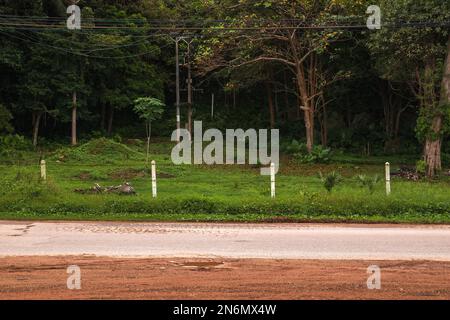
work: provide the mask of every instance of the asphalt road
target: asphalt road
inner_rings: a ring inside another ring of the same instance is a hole
[[[239,224],[185,223],[124,223],[102,222],[14,222],[0,221],[0,256],[29,256],[86,255],[132,257],[207,257],[240,258],[293,259],[374,260],[423,260],[450,261],[450,226],[331,225],[303,224]]]

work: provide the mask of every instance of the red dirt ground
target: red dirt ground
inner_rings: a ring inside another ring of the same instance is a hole
[[[0,258],[0,299],[450,299],[450,262],[404,261],[331,261],[305,260],[274,260],[252,259],[241,260],[193,259],[134,259],[83,256],[79,257],[16,257]],[[381,269],[382,290],[368,290],[366,283],[368,276],[366,270],[369,265],[378,265]],[[78,265],[81,269],[81,290],[68,290],[66,284],[68,276],[66,270],[69,265]]]

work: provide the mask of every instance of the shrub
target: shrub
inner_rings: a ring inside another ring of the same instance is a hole
[[[325,189],[329,192],[331,192],[334,187],[343,180],[340,174],[335,171],[332,171],[332,172],[325,175],[322,174],[322,172],[319,172],[319,175]]]
[[[0,150],[9,149],[24,151],[31,149],[31,145],[30,141],[26,140],[25,137],[16,134],[14,135],[8,135],[0,136]]]
[[[291,155],[302,152],[304,151],[302,145],[297,140],[293,139],[291,142],[282,146],[282,150],[283,152]]]
[[[420,174],[425,174],[426,170],[426,162],[424,160],[420,160],[416,162],[416,172]]]
[[[51,196],[56,195],[58,191],[54,185],[51,181],[43,182],[38,174],[24,173],[19,171],[15,177],[11,179],[5,179],[0,182],[4,187],[0,195],[14,195],[20,201],[29,201],[30,199],[39,198],[45,196]]]
[[[283,152],[292,155],[294,159],[301,163],[328,163],[331,159],[331,148],[326,148],[320,145],[314,145],[311,153],[308,152],[307,147],[305,143],[300,143],[294,139],[288,144],[282,147]]]
[[[15,160],[23,158],[26,152],[32,150],[32,146],[31,142],[24,137],[16,134],[14,135],[8,135],[0,136],[0,155],[7,158],[15,159]]]
[[[380,177],[377,175],[376,175],[373,177],[369,177],[365,175],[358,175],[357,177],[357,181],[359,182],[361,186],[367,188],[370,193],[372,194],[374,191],[376,184],[380,181]]]

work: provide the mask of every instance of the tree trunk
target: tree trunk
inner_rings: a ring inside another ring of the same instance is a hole
[[[305,119],[306,137],[306,144],[308,152],[311,153],[313,148],[314,142],[314,115],[312,111],[309,106],[305,106],[304,115]]]
[[[272,90],[271,86],[269,82],[266,82],[265,85],[268,98],[268,102],[270,121],[270,125],[271,129],[274,129],[275,127],[275,113],[273,99],[272,94]]]
[[[112,135],[113,122],[114,116],[114,106],[113,108],[111,105],[110,110],[109,116],[108,123],[107,135],[110,136]]]
[[[441,139],[435,139],[427,138],[425,145],[425,159],[427,166],[427,177],[433,177],[436,173],[442,169],[441,162]],[[441,122],[441,119],[435,118],[433,122]]]
[[[434,117],[432,123],[432,128],[433,136],[427,137],[425,145],[425,156],[424,156],[427,166],[427,176],[432,177],[439,171],[442,169],[441,158],[441,149],[442,139],[441,132],[443,125],[443,114],[440,110]],[[440,107],[445,106],[450,104],[450,36],[449,36],[447,48],[447,55],[444,66],[443,78],[442,79],[440,97]]]
[[[321,142],[323,147],[326,147],[328,144],[328,118],[327,114],[326,105],[327,104],[323,103],[322,110],[321,129]]]
[[[289,102],[288,91],[288,87],[287,80],[286,71],[284,71],[284,97],[285,111],[286,109],[288,113],[289,111]]]
[[[74,90],[72,100],[73,105],[72,108],[72,134],[71,136],[72,140],[71,142],[73,146],[76,145],[77,145],[77,94]]]
[[[42,112],[38,112],[36,115],[34,112],[33,117],[33,146],[36,147],[38,142],[38,138],[40,123],[42,115]]]
[[[311,100],[308,97],[308,93],[305,76],[304,72],[301,65],[297,63],[297,82],[299,95],[299,99],[302,104],[300,108],[304,113],[304,118],[306,133],[306,146],[309,153],[311,153],[313,148],[314,140],[314,112],[312,108]]]

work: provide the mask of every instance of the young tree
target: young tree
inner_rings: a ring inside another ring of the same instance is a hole
[[[147,154],[146,158],[147,166],[149,163],[149,155],[151,132],[151,125],[152,121],[160,119],[164,110],[165,104],[158,99],[149,97],[142,97],[144,98],[139,98],[134,101],[134,108],[133,108],[135,112],[139,117],[145,121],[146,132],[147,136]]]

